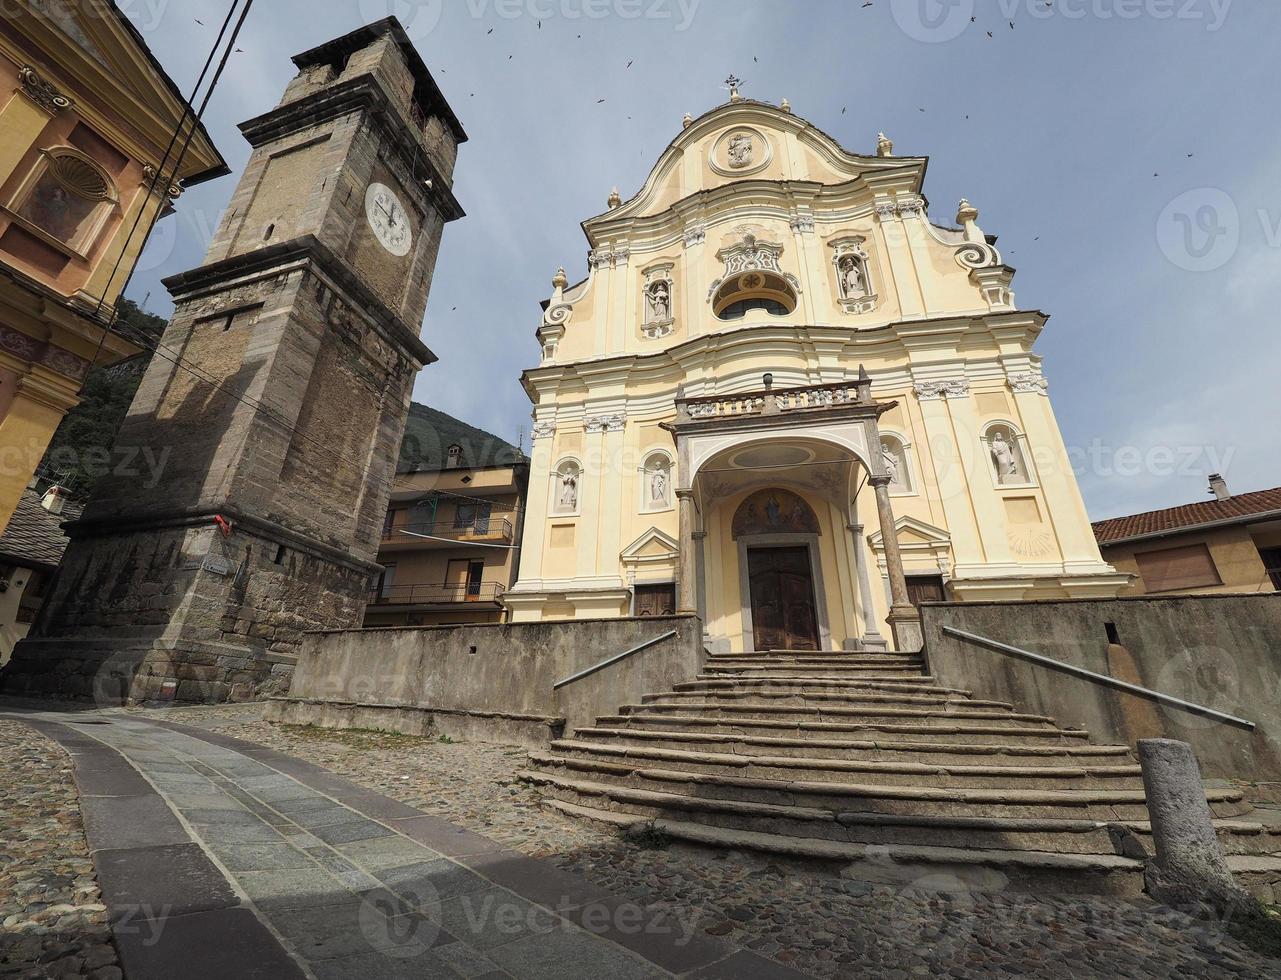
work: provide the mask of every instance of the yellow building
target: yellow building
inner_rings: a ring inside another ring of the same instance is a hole
[[[416,402],[410,410],[377,560],[384,570],[371,588],[364,623],[365,627],[449,625],[503,621],[502,597],[515,581],[524,498],[530,466],[522,452],[499,438]]]
[[[612,193],[608,211],[583,223],[591,250],[587,278],[571,286],[562,269],[538,330],[543,362],[522,377],[534,407],[531,477],[520,579],[504,600],[515,621],[622,616],[672,608],[700,613],[713,648],[883,648],[895,634],[900,649],[920,643],[913,603],[929,598],[1006,599],[1113,596],[1128,582],[1101,558],[1050,403],[1034,342],[1048,318],[1015,305],[1009,268],[965,201],[952,228],[930,221],[922,191],[926,158],[897,156],[883,135],[871,155],[853,154],[789,109],[742,98],[734,89],[730,102],[685,123],[638,193],[626,202]]]
[[[1281,590],[1281,487],[1232,495],[1220,474],[1210,476],[1211,500],[1095,522],[1094,530],[1105,558],[1120,571],[1132,574],[1132,584],[1122,593],[1127,595],[1271,592]]]
[[[46,0],[7,4],[0,25],[0,454],[0,531],[5,527],[63,415],[74,406],[87,371],[94,364],[111,364],[140,350],[109,330],[117,297],[134,265],[151,218],[187,185],[229,172],[204,130],[198,127],[178,173],[172,157],[154,194],[151,186],[172,135],[184,117],[184,100],[121,11],[109,0]]]

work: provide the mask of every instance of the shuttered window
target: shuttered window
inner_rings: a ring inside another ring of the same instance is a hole
[[[1222,581],[1207,546],[1202,544],[1142,553],[1135,556],[1146,591],[1151,592],[1171,591],[1220,585]]]

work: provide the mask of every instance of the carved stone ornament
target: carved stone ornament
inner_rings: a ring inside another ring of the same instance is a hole
[[[584,428],[586,433],[614,432],[623,430],[625,426],[625,416],[622,412],[613,414],[585,418]]]
[[[1016,393],[1028,393],[1048,395],[1048,381],[1044,376],[1034,372],[1022,372],[1009,375],[1008,382],[1011,390]]]
[[[725,263],[725,278],[748,271],[768,271],[782,274],[780,259],[783,249],[783,245],[759,241],[753,233],[747,233],[740,242],[723,249],[717,253],[717,258]]]
[[[675,290],[672,274],[672,264],[667,264],[654,267],[646,271],[642,288],[644,307],[644,320],[641,327],[642,334],[648,339],[656,339],[672,334],[674,327]]]
[[[968,379],[960,379],[919,381],[914,384],[914,391],[919,400],[937,400],[945,398],[957,398],[968,397],[970,391]]]
[[[880,201],[875,204],[875,210],[879,220],[884,221],[896,217],[898,213],[898,209],[894,203],[886,201]]]
[[[540,422],[534,422],[531,429],[531,435],[534,440],[548,438],[555,434],[557,427],[555,421],[542,421]]]
[[[813,233],[816,227],[814,215],[810,213],[799,214],[792,218],[790,225],[792,231],[798,233]]]
[[[753,163],[754,147],[754,137],[749,133],[737,133],[730,138],[727,148],[727,161],[729,166],[734,169],[741,169],[749,166]]]
[[[149,187],[155,182],[158,175],[157,168],[150,164],[145,164],[143,168],[144,182]],[[174,183],[169,186],[167,193],[170,199],[175,200],[182,195],[184,190],[178,183]]]
[[[71,100],[63,95],[52,83],[45,79],[29,64],[19,70],[19,81],[26,96],[50,113],[55,113],[68,108],[73,104]]]
[[[573,310],[572,304],[562,302],[557,304],[550,305],[544,314],[543,322],[545,326],[562,326],[570,320]]]
[[[685,246],[690,247],[700,244],[706,239],[706,226],[702,224],[694,224],[685,229],[683,237]]]
[[[957,263],[964,268],[975,270],[999,265],[1001,261],[999,254],[995,248],[986,242],[967,242],[956,251],[955,256]]]
[[[834,251],[833,260],[838,302],[847,313],[858,314],[869,312],[875,309],[878,303],[878,295],[873,291],[864,237],[857,235],[834,240],[830,244]]]
[[[925,203],[923,199],[919,198],[900,198],[897,203],[897,209],[899,214],[904,217],[923,217],[925,213]]]
[[[773,147],[765,134],[755,128],[741,126],[728,129],[710,146],[708,163],[713,172],[726,177],[739,178],[760,172],[769,166],[773,157]]]

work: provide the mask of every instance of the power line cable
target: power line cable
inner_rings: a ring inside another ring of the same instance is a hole
[[[174,170],[171,179],[175,178],[187,153],[217,87],[225,70],[247,18],[253,7],[255,0],[245,0],[240,16],[224,48],[222,56],[191,127],[188,132],[174,165]],[[163,209],[158,208],[150,220],[144,242],[149,238],[160,216]],[[127,291],[136,269],[135,263],[121,288],[121,293]],[[229,15],[235,10],[235,4],[239,0],[233,0],[233,5]]]
[[[154,193],[164,177],[164,169],[178,141],[184,124],[193,112],[194,102],[206,77],[233,17],[239,0],[233,0],[217,38],[197,79],[183,107],[183,112],[174,129],[169,142],[146,191],[149,198]],[[128,245],[132,240],[142,220],[145,207],[138,214],[112,269],[111,275],[95,308],[95,317],[100,314],[110,287],[127,251]]]

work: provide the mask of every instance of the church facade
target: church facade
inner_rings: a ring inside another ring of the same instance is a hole
[[[882,134],[872,155],[853,154],[789,109],[743,98],[731,87],[731,101],[685,124],[633,199],[611,194],[608,211],[583,223],[590,248],[588,277],[574,285],[559,271],[538,332],[542,361],[522,377],[534,407],[531,470],[520,579],[504,599],[513,622],[698,612],[713,649],[903,649],[918,643],[914,605],[929,599],[1013,599],[1113,596],[1128,582],[1101,558],[1054,414],[1034,343],[1048,317],[1016,306],[1009,267],[963,200],[953,226],[931,222],[922,190],[926,158],[898,156]]]

